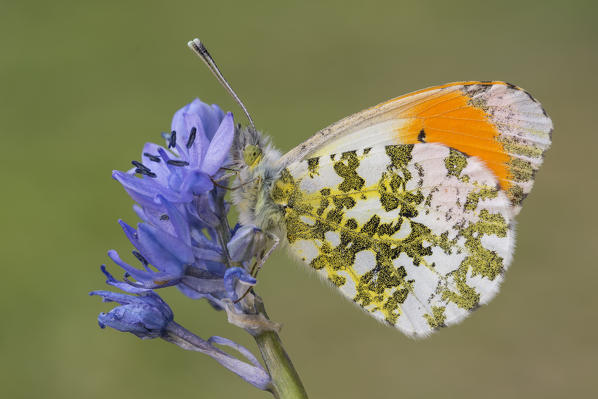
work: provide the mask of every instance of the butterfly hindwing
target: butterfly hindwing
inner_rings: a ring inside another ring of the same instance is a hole
[[[320,155],[292,163],[282,171],[271,192],[273,200],[284,209],[284,221],[291,250],[352,300],[377,319],[393,325],[409,335],[425,335],[440,327],[458,322],[478,306],[487,302],[495,295],[512,255],[514,239],[512,227],[512,205],[493,172],[480,160],[443,145],[430,143],[364,146],[357,150]]]

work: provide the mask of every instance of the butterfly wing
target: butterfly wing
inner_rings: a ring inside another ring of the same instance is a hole
[[[487,302],[496,294],[512,255],[514,241],[512,206],[506,195],[498,186],[498,180],[482,161],[440,144],[420,143],[416,144],[365,146],[353,151],[317,156],[290,164],[274,184],[271,194],[275,202],[283,208],[288,240],[292,251],[375,318],[395,326],[408,335],[423,336],[440,327],[459,322],[478,306]]]
[[[514,214],[518,213],[523,200],[531,190],[535,174],[542,162],[544,153],[550,145],[552,123],[540,104],[529,94],[520,88],[504,82],[457,82],[426,89],[393,99],[348,117],[324,129],[283,157],[280,162],[283,167],[300,160],[328,154],[365,148],[373,144],[382,145],[428,143],[440,143],[469,155],[478,157],[494,174],[513,205]]]

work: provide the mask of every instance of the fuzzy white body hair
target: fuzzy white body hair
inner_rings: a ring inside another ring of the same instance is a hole
[[[238,128],[232,150],[234,167],[237,171],[236,189],[232,191],[232,198],[239,211],[239,218],[242,225],[255,225],[262,230],[275,235],[283,242],[286,235],[283,209],[272,200],[270,193],[272,185],[279,175],[281,168],[278,164],[281,154],[271,143],[268,137],[251,128]],[[244,160],[243,151],[247,145],[257,146],[261,151],[261,157],[255,165],[249,167]]]

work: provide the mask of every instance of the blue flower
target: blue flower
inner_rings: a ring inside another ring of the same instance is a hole
[[[173,313],[169,306],[156,294],[150,290],[139,289],[117,281],[107,272],[103,265],[102,270],[107,277],[107,283],[122,289],[127,292],[137,294],[135,295],[130,295],[106,291],[92,291],[89,295],[94,295],[101,296],[105,302],[116,302],[121,305],[116,307],[106,313],[100,313],[98,317],[98,322],[101,328],[105,328],[106,325],[123,332],[129,332],[143,339],[150,339],[164,336],[167,327],[173,320]]]
[[[175,113],[172,123],[173,132],[168,138],[168,146],[173,152],[151,143],[144,145],[144,155],[151,167],[134,161],[136,169],[127,173],[115,172],[116,176],[137,204],[134,208],[137,214],[143,221],[134,228],[123,221],[119,221],[126,235],[135,248],[133,254],[139,262],[138,266],[125,262],[115,250],[108,251],[109,257],[125,271],[125,281],[139,289],[156,289],[175,285],[187,296],[194,299],[206,299],[217,309],[234,309],[243,314],[242,306],[236,303],[257,281],[250,274],[251,261],[262,244],[256,227],[238,226],[227,232],[226,220],[229,206],[224,199],[225,190],[212,184],[212,175],[222,176],[220,166],[227,161],[235,126],[231,114],[225,114],[215,105],[209,106],[196,99]],[[205,187],[188,190],[175,182],[187,182],[195,175]],[[172,161],[176,155],[178,162],[186,162],[174,165]],[[142,177],[134,177],[135,171]],[[201,178],[211,179],[207,183]]]
[[[222,280],[226,267],[223,257],[222,245],[218,241],[214,226],[220,224],[229,207],[223,200],[224,190],[214,186],[213,179],[223,175],[219,168],[227,161],[235,130],[232,114],[225,114],[215,105],[209,106],[197,99],[175,113],[172,123],[173,131],[167,138],[168,149],[151,143],[144,145],[143,162],[133,161],[135,168],[127,172],[114,171],[113,175],[137,203],[135,211],[145,223],[139,223],[136,229],[120,221],[123,230],[136,249],[133,253],[141,263],[142,269],[130,265],[121,259],[116,251],[109,251],[109,257],[135,279],[137,285],[146,288],[156,288],[179,284],[179,288],[193,297],[202,297],[208,287],[193,280],[198,276],[211,276]],[[224,291],[221,280],[219,290],[211,283],[212,291]]]
[[[113,177],[122,184],[126,191],[138,204],[150,208],[159,208],[160,197],[174,203],[188,203],[197,195],[208,192],[214,187],[213,180],[228,157],[235,130],[232,113],[225,114],[215,105],[210,107],[196,99],[190,104],[175,113],[172,123],[173,129],[171,134],[167,136],[167,148],[149,142],[143,148],[141,161],[131,161],[134,167],[127,172],[113,171]],[[139,173],[140,179],[134,176]]]
[[[134,210],[142,221],[134,227],[120,220],[121,227],[134,248],[132,252],[139,264],[135,265],[126,262],[114,249],[108,252],[109,258],[124,270],[124,281],[118,281],[102,266],[108,284],[126,292],[94,291],[89,294],[100,296],[107,302],[115,302],[120,305],[97,317],[101,327],[109,326],[120,331],[132,333],[143,339],[159,337],[186,349],[205,353],[258,388],[269,389],[270,376],[248,350],[225,338],[213,337],[205,341],[174,322],[172,309],[154,291],[165,287],[174,286],[191,299],[206,299],[216,310],[225,310],[229,322],[246,329],[251,333],[278,328],[278,324],[270,322],[255,306],[259,301],[250,290],[258,282],[250,272],[259,254],[263,253],[264,235],[254,226],[239,226],[229,229],[227,214],[230,206],[224,199],[227,176],[223,166],[229,162],[229,154],[235,131],[232,113],[224,114],[217,105],[208,106],[197,99],[176,112],[172,121],[172,133],[166,135],[166,146],[148,143],[144,146],[141,161],[132,161],[134,168],[126,172],[114,171],[113,176],[124,188],[136,203]],[[220,350],[213,344],[228,346],[238,351],[248,361],[243,361]]]

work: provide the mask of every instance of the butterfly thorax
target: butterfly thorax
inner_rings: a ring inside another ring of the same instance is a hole
[[[233,200],[239,211],[240,222],[245,225],[254,225],[265,231],[274,234],[282,239],[285,235],[285,230],[283,220],[283,207],[273,201],[271,194],[272,187],[279,178],[281,168],[277,162],[281,158],[281,154],[270,142],[268,138],[252,128],[241,128],[237,131],[232,151],[234,167],[237,171],[237,179],[233,193]]]

